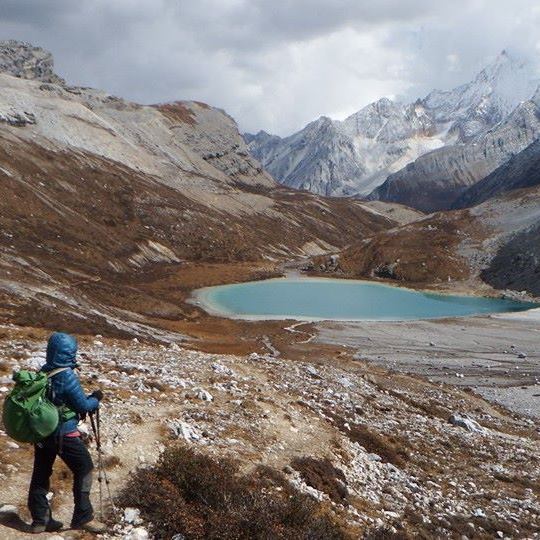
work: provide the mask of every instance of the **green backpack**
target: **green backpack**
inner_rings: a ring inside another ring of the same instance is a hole
[[[60,372],[71,368],[59,368],[46,373],[21,370],[13,374],[15,386],[5,399],[2,418],[5,430],[9,436],[17,441],[25,443],[36,443],[51,435],[56,429],[60,421],[60,411],[50,400],[48,396],[49,378]]]

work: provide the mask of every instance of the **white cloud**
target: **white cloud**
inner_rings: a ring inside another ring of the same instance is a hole
[[[447,88],[465,81],[503,48],[510,47],[522,54],[537,55],[540,41],[540,9],[532,0],[514,0],[510,6],[506,0],[457,0],[445,3],[421,0],[251,0],[95,0],[88,2],[65,0],[4,0],[0,4],[0,37],[29,40],[54,52],[58,72],[71,82],[99,87],[121,96],[147,103],[178,99],[197,99],[225,109],[237,119],[244,130],[261,129],[285,135],[322,114],[341,117],[382,96],[396,95],[411,99],[423,95],[432,88]]]

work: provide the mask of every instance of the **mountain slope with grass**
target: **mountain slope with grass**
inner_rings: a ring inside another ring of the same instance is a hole
[[[122,334],[134,331],[147,332],[148,327],[187,317],[195,309],[183,303],[186,298],[187,265],[230,264],[222,279],[246,279],[260,272],[273,272],[285,259],[305,257],[342,246],[359,235],[368,235],[396,224],[392,217],[358,201],[329,200],[279,187],[249,154],[233,119],[222,111],[198,102],[177,102],[144,107],[94,89],[71,87],[52,74],[52,61],[42,50],[23,43],[7,42],[0,46],[0,111],[0,181],[2,188],[0,220],[0,312],[3,318],[22,323],[55,325],[61,320],[65,328],[97,328]],[[197,283],[207,284],[209,279],[202,269]],[[243,265],[235,274],[234,264]]]
[[[540,186],[524,189],[519,189],[503,193],[469,209],[435,213],[405,225],[376,234],[372,237],[353,244],[341,252],[338,258],[316,257],[313,268],[319,270],[344,273],[351,276],[388,279],[421,287],[430,287],[438,289],[472,291],[476,293],[493,294],[492,288],[539,296],[538,279],[540,268],[538,253],[538,227],[540,223]]]

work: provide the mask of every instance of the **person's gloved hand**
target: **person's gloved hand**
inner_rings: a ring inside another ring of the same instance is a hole
[[[102,391],[99,389],[97,390],[96,390],[90,394],[90,397],[93,397],[100,401],[102,400],[104,396]]]

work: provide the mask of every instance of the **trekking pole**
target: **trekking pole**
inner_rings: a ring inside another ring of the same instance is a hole
[[[109,501],[111,508],[114,514],[116,512],[116,508],[114,502],[111,492],[110,486],[110,482],[107,473],[106,468],[103,462],[103,453],[101,447],[100,419],[100,412],[99,407],[96,412],[97,427],[97,431],[99,436],[100,441],[99,458],[100,465],[103,477],[105,481],[106,488]]]
[[[101,432],[100,411],[99,407],[95,412],[90,414],[91,424],[96,442],[96,447],[98,454],[98,478],[100,494],[101,517],[104,518],[103,503],[103,482],[105,482],[108,497],[113,513],[116,513],[116,509],[110,488],[110,483],[103,460],[103,452],[101,442]],[[95,414],[95,421],[94,419],[94,415]]]
[[[102,482],[101,463],[101,448],[100,435],[96,427],[96,424],[94,418],[94,413],[89,414],[91,426],[94,436],[96,443],[96,447],[98,455],[98,478],[99,490],[100,512],[100,517],[103,521],[104,517],[103,494]]]

